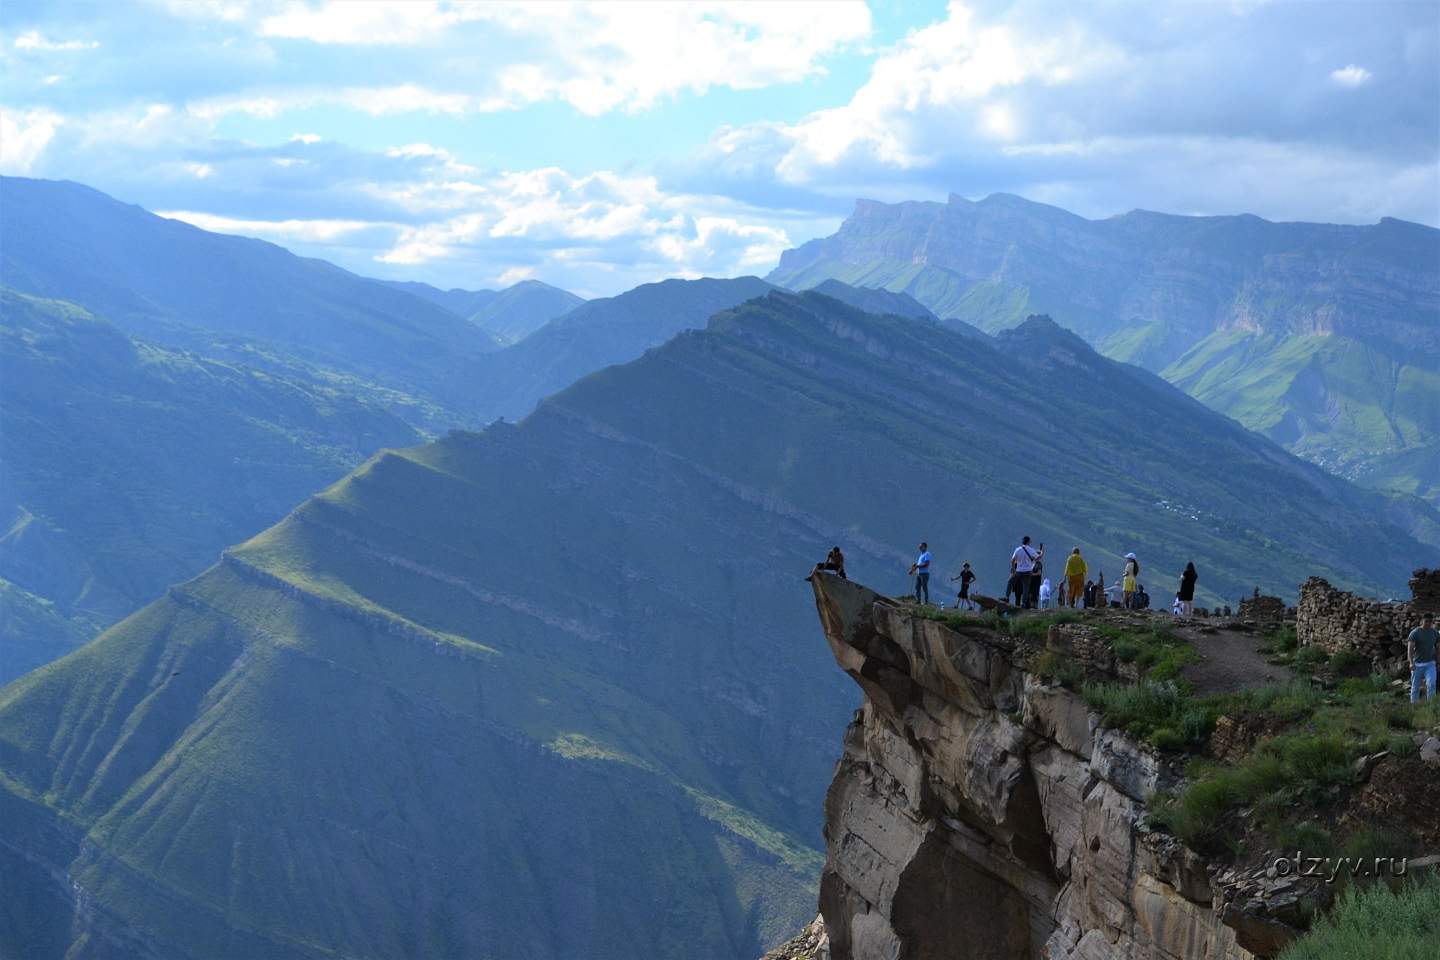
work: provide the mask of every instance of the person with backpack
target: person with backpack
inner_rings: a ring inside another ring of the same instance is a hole
[[[1135,554],[1132,552],[1125,555],[1126,562],[1122,574],[1121,588],[1122,596],[1122,605],[1124,609],[1132,609],[1133,605],[1140,567]]]
[[[920,552],[916,560],[911,566],[910,571],[915,577],[915,598],[917,603],[924,604],[930,604],[928,585],[930,571],[931,555],[926,542],[921,542],[918,548]]]
[[[1020,545],[1013,551],[1010,564],[1019,597],[1018,605],[1025,609],[1032,609],[1039,584],[1034,577],[1036,566],[1043,556],[1043,545],[1038,550],[1030,545],[1031,539],[1028,535],[1023,537]]]
[[[1085,589],[1085,579],[1088,572],[1088,565],[1081,554],[1079,546],[1075,546],[1067,559],[1063,572],[1063,582],[1068,583],[1068,594],[1069,606],[1073,608],[1077,599]],[[1087,606],[1090,604],[1081,604]]]
[[[1195,585],[1198,578],[1198,575],[1193,562],[1188,562],[1181,576],[1180,585],[1177,594],[1177,601],[1180,605],[1180,615],[1186,617],[1193,616],[1193,602]]]
[[[961,572],[956,576],[951,578],[952,581],[958,580],[960,585],[956,603],[957,608],[963,607],[972,610],[976,608],[974,603],[969,599],[969,591],[971,583],[978,578],[972,571],[970,564],[966,561],[962,566]]]

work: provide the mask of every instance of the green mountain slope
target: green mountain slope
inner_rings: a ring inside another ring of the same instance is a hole
[[[380,282],[388,286],[422,298],[443,308],[460,317],[469,317],[499,295],[499,291],[491,289],[471,290],[456,288],[444,290],[422,282],[385,280]]]
[[[947,204],[861,202],[836,234],[787,252],[768,280],[795,289],[809,289],[827,278],[909,294],[945,319],[961,320],[991,332],[1015,326],[1032,313],[1047,313],[1113,357],[1163,374],[1212,406],[1283,442],[1292,451],[1366,485],[1440,502],[1440,490],[1433,481],[1437,443],[1433,411],[1440,359],[1440,231],[1388,218],[1370,227],[1268,222],[1256,217],[1183,217],[1140,211],[1095,222],[1014,196],[996,195],[974,203],[952,196]]]
[[[592,300],[553,320],[514,345],[485,358],[477,366],[475,376],[475,407],[485,420],[499,417],[518,418],[528,413],[543,398],[604,367],[633,360],[647,350],[660,345],[679,332],[700,327],[716,313],[775,288],[754,276],[729,279],[670,280],[641,286],[614,297]]]
[[[535,280],[525,280],[498,292],[495,297],[468,315],[470,320],[504,345],[518,342],[541,328],[549,322],[575,309],[587,301],[566,291]]]
[[[100,315],[126,331],[164,345],[188,349],[329,384],[388,403],[414,423],[444,426],[462,422],[474,361],[497,347],[494,339],[460,317],[421,298],[262,241],[212,233],[122,203],[78,183],[0,177],[0,283],[24,293],[73,302]]]
[[[1403,362],[1349,337],[1311,336],[1276,337],[1228,330],[1205,339],[1161,374],[1201,401],[1288,447],[1295,453],[1370,486],[1405,492],[1435,501],[1440,490],[1440,371]]]
[[[427,284],[408,281],[384,281],[387,285],[421,297],[471,321],[502,344],[516,343],[547,323],[584,303],[584,299],[559,288],[534,280],[525,280],[501,290],[487,290],[470,291],[459,289],[441,290]]]
[[[1365,589],[1396,590],[1425,550],[1379,516],[1381,499],[1307,465],[1144,372],[1110,362],[1044,318],[992,343],[922,320],[864,314],[828,297],[773,294],[728,311],[629,364],[602,370],[541,404],[528,419],[381,455],[78,652],[0,689],[0,854],[10,902],[35,908],[0,911],[0,951],[36,957],[383,957],[405,955],[525,958],[752,957],[813,913],[817,812],[834,757],[829,736],[854,705],[813,634],[813,599],[799,579],[833,542],[845,545],[855,574],[902,591],[912,543],[928,538],[943,569],[974,561],[984,590],[995,591],[1015,537],[1027,531],[1061,549],[1077,542],[1106,570],[1135,548],[1158,578],[1194,558],[1205,590],[1231,597],[1259,585],[1288,592],[1310,572]],[[1050,396],[1062,396],[1094,442],[1073,444],[1048,416]]]
[[[224,546],[272,523],[307,494],[326,485],[380,447],[415,443],[420,437],[398,418],[344,395],[248,368],[154,346],[127,336],[76,306],[0,290],[0,513],[5,525],[0,538],[0,645],[0,683],[66,651],[208,565]]]

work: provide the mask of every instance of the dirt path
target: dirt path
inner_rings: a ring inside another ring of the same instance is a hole
[[[1226,621],[1207,624],[1203,621],[1172,621],[1175,633],[1193,644],[1203,659],[1184,668],[1183,676],[1194,684],[1201,695],[1221,694],[1291,680],[1293,675],[1286,668],[1267,663],[1265,655],[1259,649],[1263,641],[1261,635]]]

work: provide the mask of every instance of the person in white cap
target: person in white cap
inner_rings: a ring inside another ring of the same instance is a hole
[[[1134,552],[1125,554],[1126,561],[1122,577],[1121,587],[1122,593],[1122,604],[1125,609],[1133,609],[1133,599],[1136,588],[1140,566]]]

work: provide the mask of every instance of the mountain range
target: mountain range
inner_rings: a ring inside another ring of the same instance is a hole
[[[855,699],[809,635],[814,601],[800,579],[833,543],[845,547],[853,574],[902,593],[913,544],[927,538],[943,571],[973,562],[983,591],[998,593],[1014,539],[1026,531],[1058,552],[1081,544],[1094,568],[1117,572],[1120,552],[1138,550],[1156,595],[1193,558],[1207,599],[1292,588],[1311,572],[1369,591],[1397,591],[1425,547],[1385,520],[1385,500],[1303,462],[1140,369],[1110,361],[1043,316],[992,338],[923,318],[870,314],[823,295],[767,291],[625,364],[597,372],[544,401],[525,419],[381,454],[79,651],[0,688],[0,866],[7,884],[0,953],[42,957],[502,956],[509,958],[752,957],[812,915],[819,857],[816,813],[833,761],[832,733]],[[1069,422],[1050,417],[1050,395],[1074,398]]]
[[[523,339],[549,321],[566,313],[585,302],[582,298],[559,288],[534,280],[523,280],[501,290],[465,290],[461,289],[441,290],[427,284],[410,281],[390,281],[389,285],[424,298],[475,324],[502,344],[511,344]]]
[[[1366,485],[1440,502],[1440,302],[1440,230],[1389,218],[1371,226],[1269,222],[1254,216],[1187,217],[1141,211],[1091,221],[1050,206],[999,193],[974,203],[952,194],[947,203],[860,201],[837,233],[786,252],[769,281],[802,290],[829,278],[908,293],[941,317],[964,320],[990,332],[1014,326],[1030,313],[1045,312],[1110,356],[1139,364],[1300,455]]]
[[[6,287],[26,294],[71,302],[152,343],[234,361],[320,386],[331,385],[385,406],[417,427],[440,430],[464,421],[471,370],[477,359],[501,345],[478,326],[423,298],[259,240],[213,233],[120,202],[78,183],[0,177],[0,274]]]
[[[75,305],[0,290],[0,403],[3,407],[3,447],[0,456],[0,684],[62,654],[212,563],[222,548],[273,523],[312,492],[333,482],[378,448],[416,444],[421,435],[394,415],[335,389],[133,338]]]

